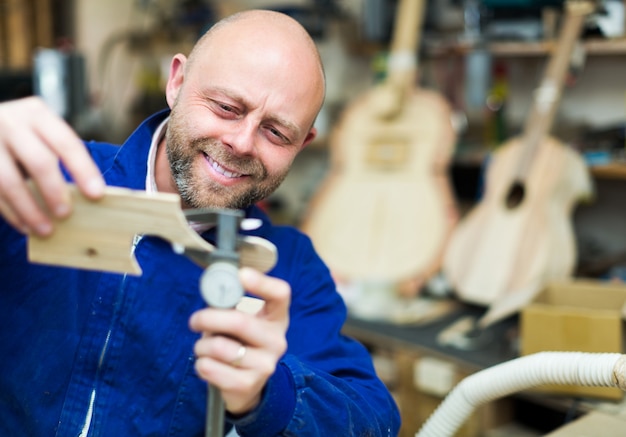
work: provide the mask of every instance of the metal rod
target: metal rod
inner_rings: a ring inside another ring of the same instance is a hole
[[[215,251],[211,255],[211,263],[218,261],[226,261],[236,266],[239,264],[239,255],[237,252],[237,232],[241,220],[243,216],[243,212],[239,211],[222,210],[217,215],[217,246]],[[220,390],[209,383],[208,389],[207,404],[207,412],[205,437],[223,437],[224,433],[224,417],[225,407],[223,398]],[[228,281],[224,282],[224,277],[218,276],[221,279],[222,291],[234,291],[237,297],[241,291],[238,287],[233,288],[233,284]],[[213,302],[209,300],[207,303],[212,306],[221,307],[222,302]],[[236,267],[232,273],[234,279],[240,286],[237,277]],[[210,264],[208,270],[212,269]],[[231,303],[227,303],[229,308]],[[226,302],[230,302],[229,298]]]
[[[225,408],[223,399],[220,390],[210,384],[208,388],[207,407],[207,415],[205,437],[223,437],[224,433],[224,422],[223,417]]]

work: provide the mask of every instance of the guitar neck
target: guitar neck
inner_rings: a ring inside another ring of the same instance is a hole
[[[425,6],[423,0],[400,0],[396,12],[394,27],[388,64],[388,74],[387,79],[391,84],[400,88],[404,88],[411,87],[415,79],[415,75],[417,70],[417,51],[420,44],[421,30]]]
[[[526,120],[522,139],[524,151],[518,169],[517,179],[523,180],[530,170],[531,165],[541,140],[550,132],[561,98],[572,54],[580,36],[586,15],[593,10],[592,3],[585,1],[570,1],[566,4],[566,18],[561,30],[558,42],[552,54],[543,78],[535,92],[531,111]]]

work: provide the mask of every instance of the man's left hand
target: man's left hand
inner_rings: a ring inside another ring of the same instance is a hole
[[[199,376],[220,390],[224,401],[226,410],[235,415],[240,415],[249,412],[259,404],[262,391],[287,348],[286,333],[289,323],[289,310],[291,291],[289,284],[282,280],[267,276],[253,269],[243,267],[239,272],[239,278],[245,290],[266,302],[263,307],[257,314],[250,314],[235,310],[208,308],[197,311],[191,317],[189,323],[191,329],[202,334],[201,338],[195,343],[194,352],[197,357],[195,367]]]

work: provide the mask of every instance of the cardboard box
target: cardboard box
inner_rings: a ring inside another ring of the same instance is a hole
[[[566,282],[550,283],[521,313],[521,354],[526,355],[542,351],[618,352],[624,353],[623,336],[623,319],[622,310],[626,302],[626,285],[587,280],[577,280]],[[611,387],[593,387],[546,385],[538,389],[558,394],[619,400],[624,396],[620,389]]]
[[[402,424],[398,437],[414,437],[428,419],[441,404],[451,389],[472,373],[447,359],[438,358],[411,350],[397,349],[395,353],[395,358],[399,372],[399,378],[396,393],[400,401],[399,406],[402,419]],[[490,431],[514,420],[513,400],[508,397],[504,397],[478,406],[466,419],[454,435],[458,437],[480,437],[488,435]],[[423,384],[425,375],[418,373],[429,372],[434,363],[439,363],[445,370],[436,370],[437,376],[432,376],[439,381],[426,386]],[[429,363],[424,366],[424,362]]]
[[[593,411],[547,435],[547,437],[579,437],[583,436],[606,437],[620,437],[624,436],[626,427],[626,421],[623,417],[611,415],[596,411]]]

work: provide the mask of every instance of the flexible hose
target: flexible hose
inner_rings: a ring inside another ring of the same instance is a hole
[[[478,406],[513,393],[545,384],[618,387],[626,392],[626,356],[618,353],[550,352],[540,352],[534,354],[514,359],[480,371],[465,378],[450,392],[421,428],[415,437],[441,437],[452,436]]]

